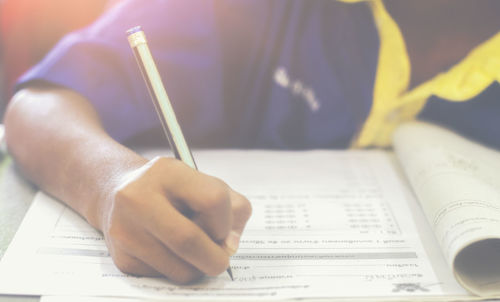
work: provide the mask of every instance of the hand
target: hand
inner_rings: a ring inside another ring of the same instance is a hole
[[[158,156],[138,169],[126,175],[102,211],[101,227],[112,258],[119,269],[130,274],[150,276],[164,276],[177,283],[188,283],[204,275],[215,276],[225,271],[229,265],[229,258],[238,248],[239,238],[251,213],[250,202],[243,196],[234,191],[222,181],[194,170],[178,160]]]

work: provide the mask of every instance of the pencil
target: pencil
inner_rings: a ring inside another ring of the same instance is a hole
[[[128,40],[140,69],[142,75],[146,83],[149,93],[162,126],[163,130],[171,148],[176,158],[181,160],[192,168],[197,170],[196,164],[179,125],[172,106],[147,43],[145,35],[140,25],[127,30]],[[227,270],[231,280],[234,280],[230,266]]]

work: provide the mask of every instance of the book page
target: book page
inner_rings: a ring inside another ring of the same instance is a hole
[[[415,221],[408,204],[417,204],[403,183],[398,177],[390,154],[380,151],[321,151],[299,152],[245,151],[205,151],[194,153],[201,171],[223,178],[228,184],[248,197],[253,207],[253,214],[242,237],[240,248],[230,261],[235,280],[231,281],[226,273],[216,277],[205,278],[189,286],[178,286],[162,278],[139,278],[121,273],[112,262],[101,235],[74,212],[59,202],[44,194],[38,195],[0,265],[0,292],[9,294],[99,296],[202,300],[264,300],[312,298],[400,299],[406,297],[443,301],[447,297],[471,298],[454,280],[451,274],[435,268],[445,264],[444,258],[429,259],[418,234],[428,229],[415,226],[425,224],[425,220]]]
[[[448,130],[437,126],[420,122],[402,125],[396,132],[394,138],[394,149],[409,179],[429,222],[433,228],[447,260],[454,272],[458,281],[466,288],[476,294],[484,296],[500,296],[500,152],[482,146],[459,136]]]

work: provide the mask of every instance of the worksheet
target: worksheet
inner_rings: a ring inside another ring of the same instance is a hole
[[[253,214],[242,237],[239,251],[231,259],[234,281],[225,273],[217,277],[208,277],[188,286],[178,286],[163,278],[140,278],[124,274],[117,269],[108,253],[101,233],[91,227],[81,217],[58,201],[42,193],[38,194],[20,229],[0,265],[0,294],[57,295],[156,298],[178,300],[246,300],[313,299],[413,299],[423,300],[472,299],[470,295],[457,284],[417,203],[392,154],[384,151],[309,151],[305,152],[213,150],[194,152],[200,171],[222,178],[233,188],[247,196],[253,207]]]

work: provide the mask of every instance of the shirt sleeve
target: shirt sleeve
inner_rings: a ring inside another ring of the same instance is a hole
[[[209,1],[128,0],[122,2],[108,11],[92,25],[64,37],[48,55],[37,65],[20,78],[17,89],[24,87],[34,80],[40,80],[72,89],[87,98],[93,105],[97,111],[104,127],[113,138],[122,141],[158,125],[160,125],[132,51],[128,44],[126,33],[128,29],[138,25],[142,26],[166,88],[185,134],[194,140],[205,140],[215,133],[220,125],[222,111],[218,107],[222,106],[221,94],[221,76],[219,35],[214,20],[213,3]]]

